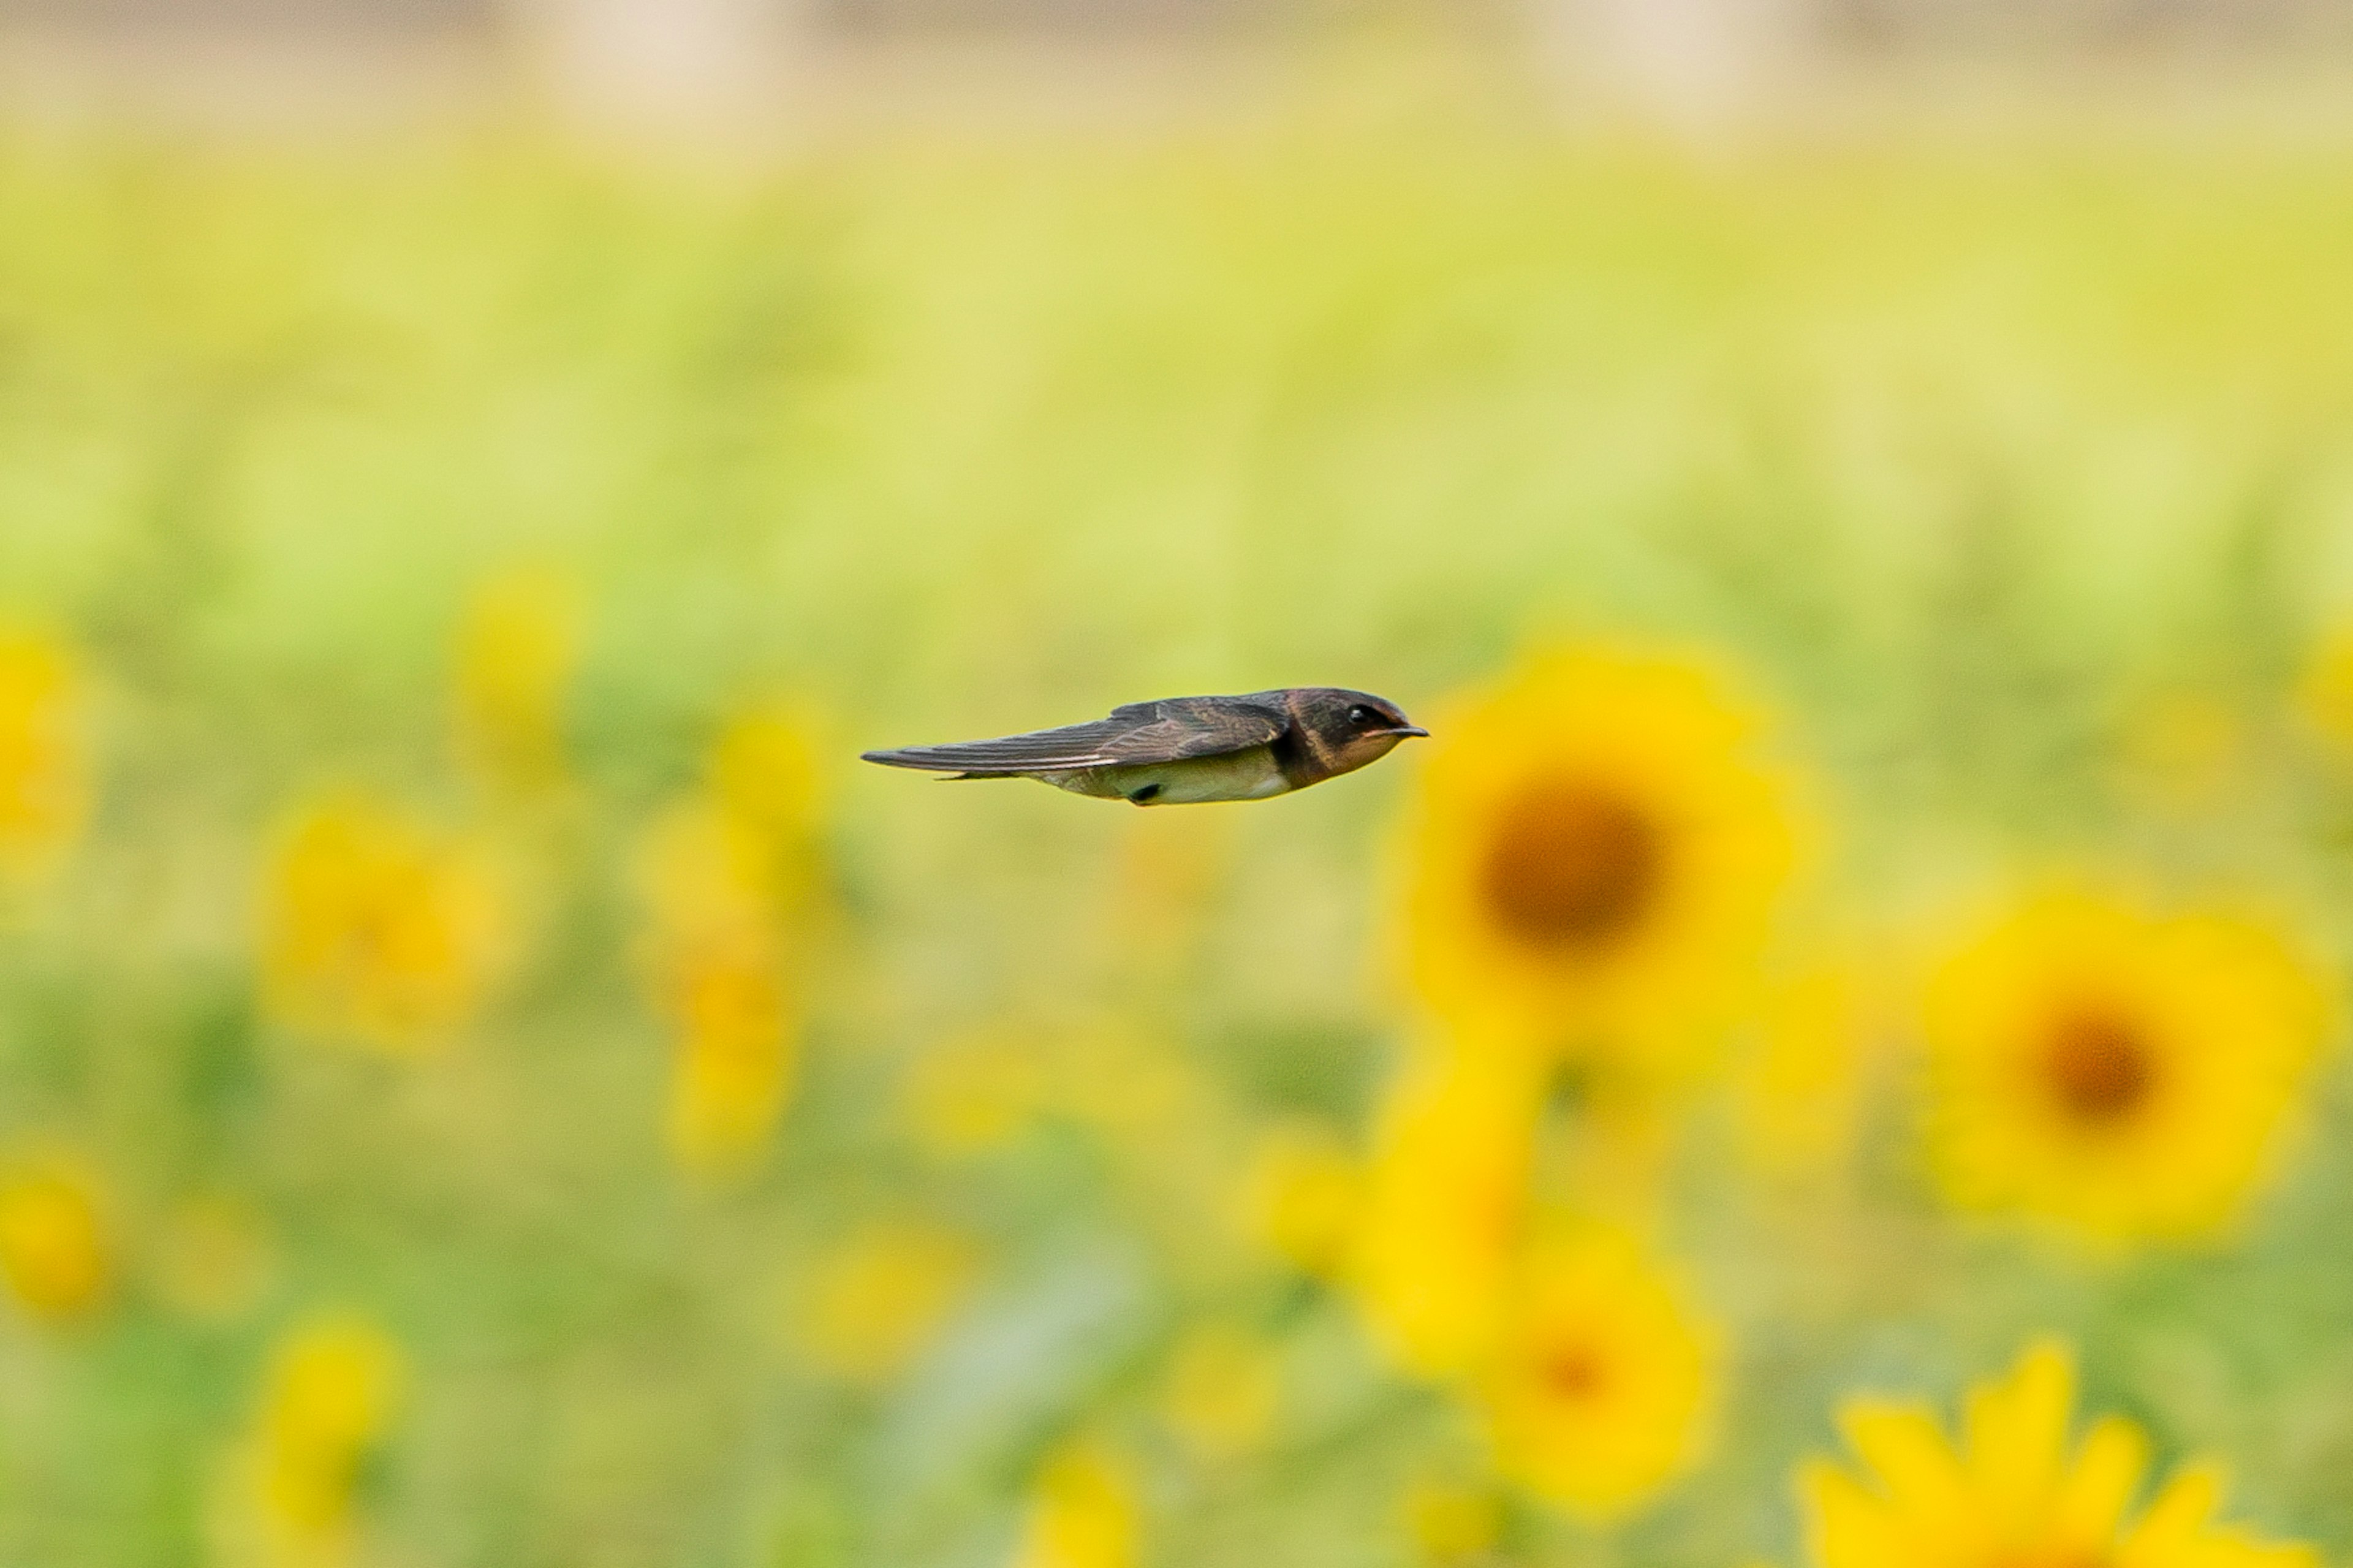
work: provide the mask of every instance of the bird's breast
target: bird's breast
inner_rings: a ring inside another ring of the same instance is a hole
[[[1262,746],[1230,754],[1124,767],[1092,769],[1054,777],[1050,781],[1078,794],[1122,798],[1145,805],[1208,803],[1258,799],[1286,792],[1292,785],[1277,764],[1270,749]]]

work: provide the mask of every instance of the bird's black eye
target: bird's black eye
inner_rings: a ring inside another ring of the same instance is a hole
[[[1377,715],[1370,709],[1362,705],[1356,705],[1348,709],[1347,719],[1351,723],[1359,726],[1368,725],[1376,721]]]

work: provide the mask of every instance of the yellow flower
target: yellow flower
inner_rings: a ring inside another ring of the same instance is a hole
[[[713,746],[711,766],[712,787],[717,804],[732,819],[761,837],[767,847],[772,889],[779,907],[789,909],[807,889],[821,806],[821,778],[811,720],[781,705],[739,714],[725,726]]]
[[[1273,1348],[1263,1340],[1229,1325],[1212,1323],[1193,1328],[1176,1345],[1167,1373],[1160,1408],[1170,1429],[1198,1459],[1211,1462],[1235,1459],[1261,1448],[1274,1427],[1281,1405],[1281,1365]]]
[[[2210,1234],[2232,1219],[2268,1171],[2284,1125],[2298,1103],[2331,1023],[2330,997],[2318,975],[2274,931],[2216,913],[2155,917],[2123,900],[2064,888],[2031,897],[1954,954],[1933,980],[1926,1002],[1933,1153],[1948,1194],[1962,1207],[2040,1215],[2110,1240]]]
[[[820,1369],[851,1383],[877,1386],[899,1375],[921,1353],[969,1287],[978,1262],[976,1250],[966,1237],[934,1225],[902,1221],[871,1223],[856,1232],[819,1264],[813,1281],[795,1300],[796,1338],[805,1354]]]
[[[658,816],[647,830],[638,858],[638,879],[655,943],[691,942],[712,933],[729,935],[749,930],[776,931],[782,919],[771,877],[771,844],[758,826],[705,800],[679,804]]]
[[[1862,1102],[1868,1042],[1862,980],[1852,966],[1831,962],[1792,975],[1772,987],[1764,999],[1756,1049],[1739,1078],[1738,1109],[1743,1143],[1755,1164],[1776,1175],[1799,1176],[1826,1173],[1844,1156],[1852,1142]]]
[[[2249,738],[2243,720],[2232,705],[2214,694],[2195,690],[2168,692],[2149,701],[2129,716],[2121,746],[2124,781],[2137,787],[2160,806],[2176,811],[2191,811],[2223,804],[2234,795],[2249,759]]]
[[[765,1147],[787,1100],[797,1063],[792,1014],[777,953],[755,930],[731,941],[712,937],[670,954],[665,1001],[679,1032],[668,1125],[670,1147],[687,1169],[704,1174],[723,1174],[744,1167]]]
[[[1440,726],[1424,772],[1407,911],[1412,973],[1428,1002],[1466,1032],[1569,1053],[1641,1079],[1675,1077],[1711,1042],[1752,971],[1796,859],[1798,836],[1788,785],[1758,759],[1759,720],[1704,665],[1587,647],[1538,659],[1475,709]]]
[[[535,568],[510,573],[481,585],[468,608],[457,641],[455,721],[459,750],[496,783],[519,791],[538,790],[560,780],[564,771],[564,703],[577,658],[579,608],[573,584],[554,572]]]
[[[63,647],[31,634],[0,627],[0,884],[30,881],[49,869],[79,838],[90,813],[91,791],[80,686],[71,657]]]
[[[753,714],[731,723],[713,748],[711,792],[665,812],[648,830],[638,869],[649,922],[645,945],[654,997],[680,1037],[668,1125],[672,1148],[687,1169],[708,1176],[741,1171],[765,1145],[789,1098],[797,1061],[797,998],[805,931],[816,884],[815,763],[804,731],[776,714]]]
[[[1503,1511],[1500,1499],[1491,1489],[1434,1480],[1420,1480],[1409,1487],[1401,1509],[1407,1531],[1424,1560],[1440,1564],[1459,1564],[1481,1561],[1494,1550],[1502,1535]]]
[[[2312,654],[2297,691],[2298,704],[2306,721],[2324,736],[2339,746],[2353,747],[2353,626],[2340,626],[2324,637]]]
[[[1039,1117],[1056,1116],[1086,1127],[1116,1151],[1130,1154],[1180,1155],[1192,1148],[1188,1130],[1198,1127],[1206,1090],[1177,1051],[1111,1018],[1079,1016],[1056,1018],[1015,1017],[930,1047],[911,1063],[902,1085],[902,1108],[916,1140],[934,1152],[957,1156],[981,1153],[1010,1142]]]
[[[1540,1099],[1533,1072],[1520,1061],[1478,1054],[1414,1059],[1395,1086],[1378,1121],[1349,1274],[1373,1335],[1397,1364],[1419,1375],[1434,1376],[1462,1371],[1484,1351],[1523,1233]]]
[[[2130,1511],[2148,1463],[2148,1440],[2134,1424],[2111,1415],[2095,1423],[2071,1447],[2074,1372],[2067,1351],[2048,1342],[2028,1351],[2008,1379],[1975,1387],[1968,1402],[1962,1443],[1949,1443],[1930,1409],[1916,1404],[1853,1399],[1841,1410],[1841,1426],[1860,1463],[1859,1474],[1820,1459],[1800,1470],[1798,1486],[1809,1512],[1810,1553],[1818,1568],[2317,1568],[2318,1555],[2308,1546],[2270,1543],[2213,1522],[2221,1490],[2218,1470],[2201,1464],[2179,1472],[2135,1519]]]
[[[1512,1289],[1496,1346],[1477,1380],[1501,1474],[1543,1500],[1592,1521],[1620,1518],[1648,1500],[1696,1459],[1715,1384],[1709,1335],[1663,1274],[1621,1235],[1597,1230],[1574,1237],[1547,1237],[1533,1246]]]
[[[477,1010],[506,958],[509,938],[506,903],[481,858],[382,802],[354,793],[329,800],[299,814],[282,838],[264,879],[263,959],[269,1001],[277,1014],[298,1027],[352,1039],[401,1054],[439,1047]]]
[[[1302,1122],[1273,1128],[1261,1138],[1249,1171],[1245,1194],[1246,1222],[1251,1233],[1271,1251],[1306,1273],[1329,1279],[1344,1270],[1354,1237],[1363,1181],[1355,1161],[1335,1135],[1319,1124]]]
[[[1141,1520],[1134,1483],[1126,1465],[1115,1456],[1092,1443],[1069,1446],[1047,1463],[1034,1486],[1023,1532],[1013,1560],[1013,1568],[1133,1568],[1140,1560]]]
[[[1052,1067],[1050,1109],[1093,1131],[1114,1149],[1147,1156],[1180,1156],[1189,1146],[1189,1137],[1202,1123],[1207,1089],[1185,1055],[1162,1037],[1138,1031],[1113,1018],[1079,1018],[1048,1031],[1044,1041]]]
[[[1005,1146],[1018,1136],[1042,1108],[1046,1097],[1044,1074],[1034,1046],[1025,1035],[1011,1029],[994,1029],[944,1042],[923,1052],[910,1065],[901,1090],[902,1113],[916,1142],[933,1152],[954,1156],[973,1155]]]
[[[725,812],[691,804],[664,815],[649,831],[640,864],[640,879],[651,920],[647,947],[655,1002],[678,1033],[667,1129],[671,1147],[687,1169],[708,1176],[744,1168],[765,1146],[789,1093],[796,1059],[796,1020],[787,982],[785,932],[772,901],[765,838]]]
[[[113,1272],[107,1230],[94,1181],[69,1160],[43,1158],[25,1162],[0,1179],[0,1269],[19,1303],[32,1315],[56,1323],[86,1317],[103,1304],[111,1291]]]
[[[228,1524],[236,1559],[274,1564],[327,1565],[347,1562],[356,1543],[358,1484],[364,1466],[384,1440],[403,1399],[405,1372],[398,1348],[375,1325],[357,1318],[328,1317],[301,1326],[281,1343],[273,1360],[255,1430],[231,1471]]]

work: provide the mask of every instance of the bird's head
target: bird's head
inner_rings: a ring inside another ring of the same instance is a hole
[[[1427,731],[1410,722],[1395,704],[1369,693],[1344,689],[1304,689],[1293,693],[1293,708],[1299,722],[1310,734],[1314,748],[1335,773],[1352,772],[1383,757],[1404,739],[1427,736]]]

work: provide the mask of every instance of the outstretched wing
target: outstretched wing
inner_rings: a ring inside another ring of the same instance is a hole
[[[1290,722],[1282,709],[1254,700],[1226,698],[1180,698],[1122,706],[1106,720],[987,740],[865,752],[864,760],[893,766],[991,776],[1138,765],[1230,753],[1270,743],[1281,736]]]

